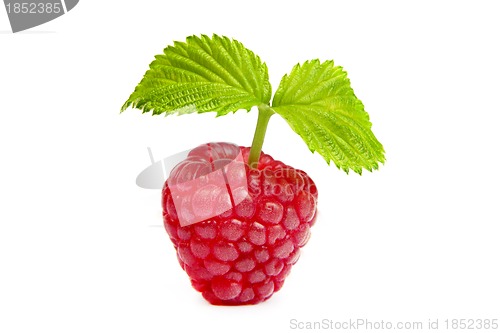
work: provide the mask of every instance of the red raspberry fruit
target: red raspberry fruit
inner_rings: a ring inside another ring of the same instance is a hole
[[[162,201],[164,224],[167,232],[175,247],[180,265],[187,272],[195,289],[201,292],[204,298],[214,305],[233,305],[254,304],[264,301],[281,288],[294,263],[298,260],[301,247],[307,243],[311,227],[315,221],[318,194],[315,184],[305,172],[290,167],[261,152],[257,170],[250,168],[247,163],[250,148],[240,147],[226,143],[211,143],[194,148],[185,159],[173,169],[162,191]],[[225,180],[222,184],[215,180],[216,176]]]

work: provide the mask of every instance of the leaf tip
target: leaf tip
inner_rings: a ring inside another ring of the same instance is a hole
[[[121,106],[120,110],[120,114],[124,112],[124,111],[128,109],[129,105],[129,101],[127,101]]]

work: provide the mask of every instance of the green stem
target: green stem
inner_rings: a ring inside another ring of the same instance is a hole
[[[257,124],[252,144],[250,151],[248,163],[251,168],[257,168],[267,128],[268,123],[270,118],[274,113],[270,106],[262,104],[258,106],[259,113],[258,116]]]

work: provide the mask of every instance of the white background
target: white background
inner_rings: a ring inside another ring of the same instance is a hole
[[[23,33],[11,34],[5,10],[0,9],[0,332],[291,332],[290,319],[302,321],[365,319],[373,321],[423,321],[449,318],[500,319],[499,121],[500,65],[498,6],[495,1],[247,1],[82,1],[67,15]],[[309,150],[278,116],[272,118],[263,150],[289,164],[307,171],[319,186],[319,216],[311,238],[282,290],[262,305],[241,307],[213,307],[194,290],[175,259],[175,252],[162,227],[159,191],[139,189],[134,177],[149,164],[147,146],[160,158],[209,141],[223,140],[249,146],[257,112],[241,112],[217,119],[211,114],[164,118],[144,115],[134,109],[118,114],[121,107],[155,56],[174,40],[183,40],[187,35],[213,32],[238,39],[267,62],[274,89],[295,63],[314,58],[333,59],[348,71],[354,89],[372,118],[373,130],[387,151],[387,162],[378,172],[346,175]]]

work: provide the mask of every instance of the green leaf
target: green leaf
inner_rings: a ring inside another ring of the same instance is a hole
[[[332,160],[336,166],[348,173],[350,169],[361,175],[363,168],[371,171],[378,168],[378,164],[385,161],[383,145],[377,140],[371,129],[371,123],[362,103],[355,95],[352,89],[346,72],[340,66],[335,66],[333,61],[326,61],[322,63],[318,60],[313,60],[295,66],[290,74],[283,77],[273,99],[272,109],[286,120],[293,130],[301,136],[312,152],[318,151],[329,164]]]
[[[245,48],[240,42],[225,37],[201,35],[201,37],[193,36],[187,38],[185,42],[176,42],[164,49],[164,54],[158,55],[150,65],[142,80],[122,107],[122,112],[129,107],[139,108],[145,112],[152,111],[154,115],[164,113],[168,115],[176,113],[180,114],[196,112],[200,113],[214,111],[219,116],[242,109],[250,110],[253,106],[269,103],[271,96],[271,86],[269,82],[267,66],[251,51]]]

